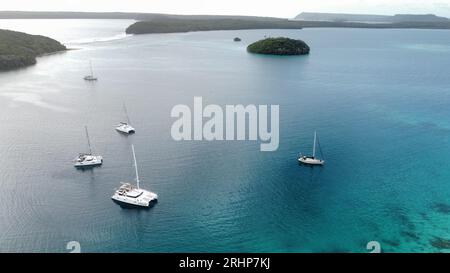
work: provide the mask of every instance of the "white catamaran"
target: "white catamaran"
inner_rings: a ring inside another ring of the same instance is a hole
[[[87,126],[85,126],[85,130],[88,144],[89,152],[90,153],[81,153],[75,160],[74,166],[78,168],[86,167],[90,167],[102,165],[103,161],[103,160],[102,156],[98,155],[93,155],[92,152],[89,136]]]
[[[90,75],[85,76],[84,79],[86,81],[96,81],[99,80],[95,77],[94,76],[92,67],[92,63],[90,60]]]
[[[315,131],[314,135],[313,152],[312,156],[307,156],[300,154],[298,161],[303,164],[312,165],[324,165],[325,161],[322,159],[320,159],[316,158],[316,142],[319,147],[322,158],[323,158],[322,152],[320,146],[320,144],[317,137],[317,133]]]
[[[125,104],[123,104],[124,111],[126,116],[127,122],[121,122],[116,126],[116,130],[122,133],[129,134],[135,133],[135,128],[133,128],[130,124],[130,120],[128,114],[127,109]]]
[[[137,164],[134,146],[132,144],[132,148],[134,163],[136,178],[136,187],[130,183],[122,183],[122,186],[117,190],[116,190],[114,194],[111,198],[116,202],[122,205],[128,205],[140,207],[151,207],[152,203],[156,202],[158,198],[157,194],[140,188],[140,183]]]

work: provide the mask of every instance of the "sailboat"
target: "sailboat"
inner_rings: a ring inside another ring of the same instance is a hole
[[[322,159],[316,158],[316,146],[318,145],[323,159],[323,157],[322,152],[318,140],[317,136],[317,132],[315,132],[314,135],[313,152],[312,156],[308,156],[302,155],[299,156],[298,161],[303,164],[312,165],[324,165],[325,161]]]
[[[84,79],[86,81],[96,81],[99,80],[95,77],[94,76],[92,67],[92,63],[90,60],[90,75],[85,76]]]
[[[102,156],[98,155],[93,155],[89,137],[87,126],[85,126],[85,130],[88,144],[89,152],[90,153],[81,153],[75,160],[74,166],[78,168],[83,167],[90,167],[102,165],[103,161],[103,160]]]
[[[135,132],[135,128],[133,128],[130,124],[130,120],[128,114],[127,109],[125,104],[123,104],[124,111],[126,116],[127,122],[121,122],[117,125],[116,130],[123,133],[128,134],[136,133]]]
[[[132,145],[132,150],[135,170],[136,180],[136,187],[130,183],[123,183],[119,189],[115,191],[114,195],[112,196],[112,200],[122,205],[128,205],[140,207],[151,207],[152,203],[156,202],[158,198],[157,194],[140,188],[140,183],[137,164],[135,152],[134,145]]]

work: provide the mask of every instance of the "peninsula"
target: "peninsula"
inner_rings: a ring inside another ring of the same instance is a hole
[[[66,47],[57,41],[47,37],[36,35],[30,35],[25,33],[6,30],[0,30],[0,71],[10,70],[32,65],[36,63],[36,57],[42,55],[56,52],[66,50]]]
[[[172,17],[163,17],[161,18],[156,18],[146,21],[140,21],[133,24],[126,29],[126,34],[140,34],[163,33],[189,32],[194,31],[230,30],[257,29],[301,29],[301,22],[284,19],[275,19],[243,18],[204,18],[200,19]]]
[[[291,39],[289,38],[279,37],[277,38],[269,38],[262,40],[256,42],[251,44],[247,48],[248,52],[253,53],[271,55],[304,55],[309,54],[310,48],[304,41]]]

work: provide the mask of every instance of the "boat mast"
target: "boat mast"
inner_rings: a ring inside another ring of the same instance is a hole
[[[138,188],[139,190],[140,186],[139,184],[140,184],[138,171],[136,158],[134,146],[132,143],[132,148],[134,163],[136,175],[137,188]]]
[[[317,134],[315,130],[314,138],[313,153],[313,158],[315,158],[316,143],[316,140]]]
[[[125,103],[123,103],[123,106],[127,121],[127,124],[130,124],[130,120],[129,117]]]
[[[94,77],[93,72],[92,66],[92,62],[90,59],[90,67],[91,77],[93,78]]]
[[[92,156],[92,151],[91,147],[90,140],[88,132],[88,130],[87,126],[85,126],[85,130],[88,144],[89,152]]]

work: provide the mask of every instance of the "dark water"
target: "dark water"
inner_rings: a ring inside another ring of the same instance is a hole
[[[47,21],[1,20],[0,26],[49,35],[79,49],[39,59],[36,66],[0,75],[0,252],[66,252],[67,241],[79,241],[83,252],[367,252],[366,243],[376,239],[387,252],[423,252],[450,251],[431,243],[438,238],[449,240],[450,170],[450,101],[448,69],[450,65],[450,38],[448,31],[335,29],[228,31],[132,36],[120,35],[130,21],[93,21],[67,20],[67,27]],[[261,153],[257,142],[174,142],[170,135],[172,107],[177,104],[193,105],[193,96],[202,96],[205,104],[280,104],[280,148],[274,153]],[[119,182],[133,178],[130,144],[135,144],[143,187],[157,192],[161,200],[150,210],[123,209],[109,199]],[[270,57],[247,54],[245,46],[265,35],[304,39],[313,48],[310,56],[290,57]],[[89,126],[93,149],[105,157],[104,166],[88,171],[77,171],[70,160],[87,149],[83,125]],[[314,129],[318,131],[327,164],[322,168],[300,167],[296,161],[296,153],[310,151]],[[114,125],[123,119],[122,102],[127,104],[132,123],[137,129],[137,134],[127,137],[114,132]],[[89,71],[89,59],[100,81],[92,84],[81,79]],[[236,35],[244,39],[240,44],[231,41]]]

